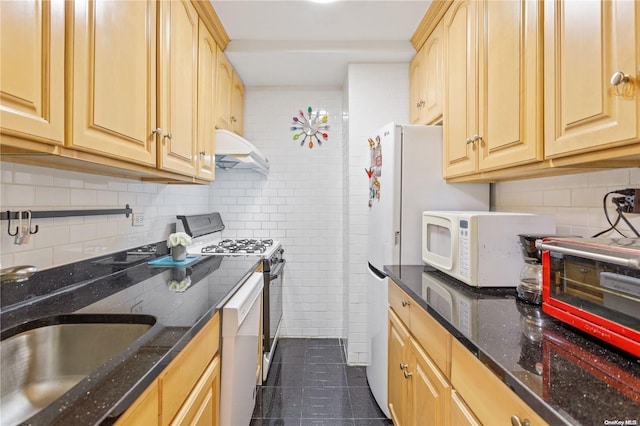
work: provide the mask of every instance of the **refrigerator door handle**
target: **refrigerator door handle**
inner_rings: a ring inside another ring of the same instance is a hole
[[[375,267],[369,262],[368,264],[370,271],[380,279],[385,279],[386,277],[386,275]]]

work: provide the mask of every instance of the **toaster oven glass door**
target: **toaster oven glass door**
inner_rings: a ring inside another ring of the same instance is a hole
[[[576,309],[569,309],[575,314],[582,315],[600,325],[606,325],[615,324],[630,330],[640,331],[640,271],[609,263],[587,259],[579,257],[552,253],[549,260],[549,298],[552,305],[565,304]]]
[[[542,308],[544,312],[621,349],[640,357],[640,270],[602,261],[577,256],[543,251],[543,271]]]

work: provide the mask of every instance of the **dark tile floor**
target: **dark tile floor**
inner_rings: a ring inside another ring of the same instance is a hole
[[[286,338],[279,341],[267,380],[258,390],[255,407],[250,426],[374,426],[393,425],[379,408],[372,395],[368,386],[364,367],[348,366],[345,361],[344,350],[341,339],[300,339]]]

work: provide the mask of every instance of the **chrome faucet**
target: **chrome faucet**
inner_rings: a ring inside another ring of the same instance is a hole
[[[21,265],[19,266],[9,267],[0,270],[0,283],[11,282],[22,282],[28,280],[37,270],[36,266],[26,265]]]

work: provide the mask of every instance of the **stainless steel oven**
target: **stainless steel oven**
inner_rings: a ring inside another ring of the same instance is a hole
[[[263,259],[264,289],[263,298],[263,381],[266,380],[273,355],[275,351],[283,317],[283,277],[286,261],[283,256],[284,249],[280,246],[270,257]]]

